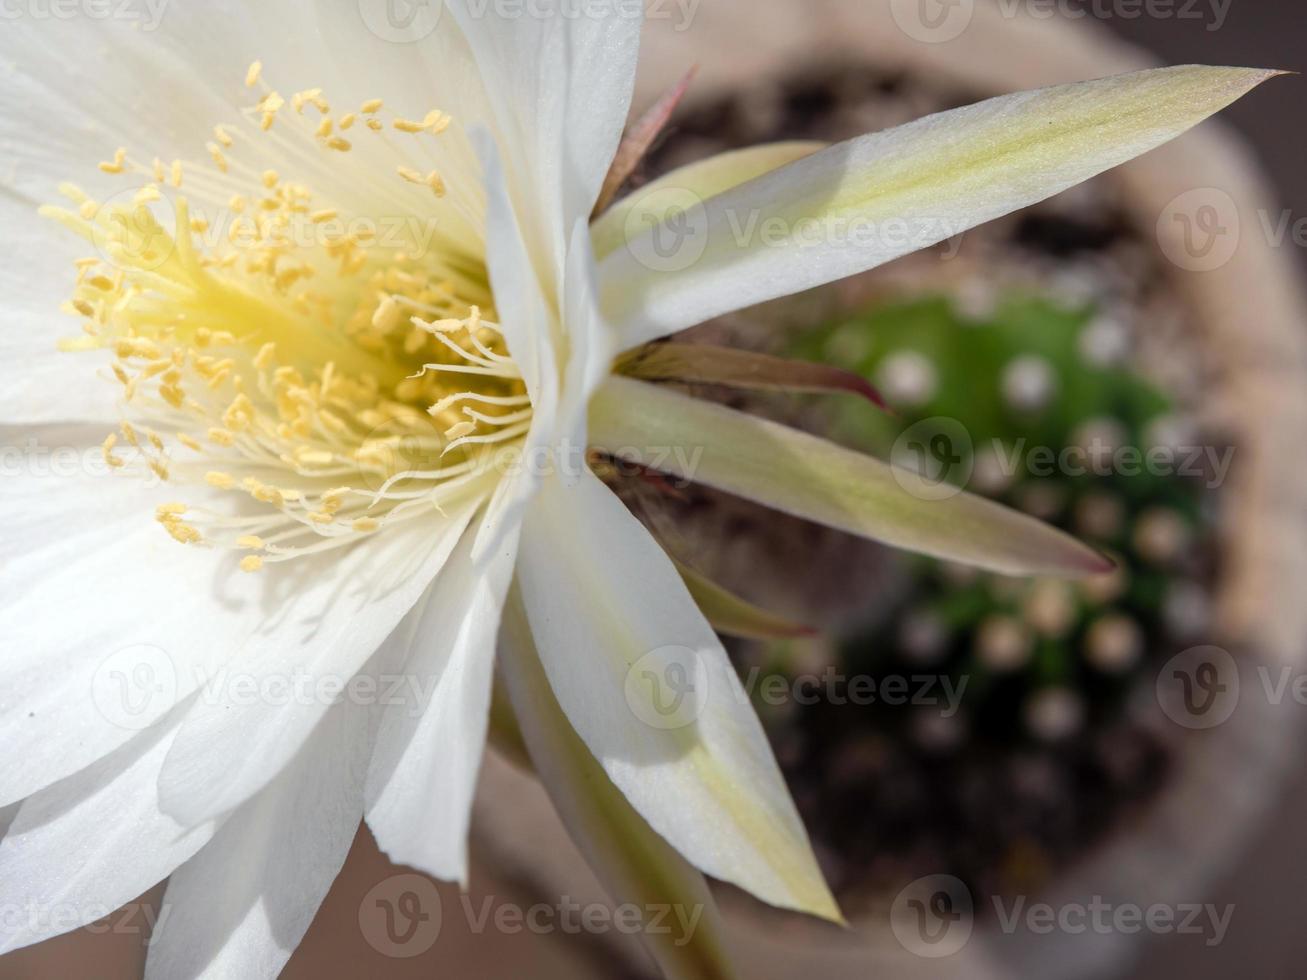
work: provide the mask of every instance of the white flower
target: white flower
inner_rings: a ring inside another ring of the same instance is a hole
[[[838,919],[768,745],[716,636],[668,556],[586,465],[587,450],[628,458],[888,543],[1012,573],[1075,573],[1100,566],[1096,556],[1057,533],[966,495],[930,502],[909,495],[889,468],[808,436],[612,372],[617,355],[714,316],[850,275],[1050,195],[1175,136],[1269,76],[1265,71],[1189,68],[1150,72],[1000,99],[827,149],[790,144],[746,151],[682,169],[590,221],[628,113],[641,22],[619,3],[606,16],[495,18],[494,7],[451,0],[429,36],[397,44],[367,32],[354,4],[187,3],[168,10],[157,34],[103,20],[22,20],[5,25],[0,148],[4,324],[0,409],[11,448],[5,482],[0,726],[6,750],[0,804],[17,806],[0,849],[6,949],[88,923],[171,875],[149,976],[273,977],[301,939],[364,817],[389,857],[446,879],[465,880],[469,807],[486,735],[495,661],[534,765],[615,899],[708,902],[701,871],[780,906]],[[724,971],[713,929],[705,925],[687,947],[653,946],[668,974]],[[363,684],[398,676],[425,687],[426,697],[388,704]],[[661,685],[678,676],[688,701],[668,707]],[[741,221],[786,231],[742,240]]]

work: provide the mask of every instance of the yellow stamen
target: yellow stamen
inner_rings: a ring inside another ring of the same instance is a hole
[[[66,311],[78,317],[83,336],[60,341],[61,350],[105,349],[131,419],[101,444],[107,466],[208,490],[202,510],[177,502],[158,507],[156,520],[175,541],[244,551],[243,569],[346,545],[353,539],[436,513],[492,479],[493,444],[522,439],[529,424],[530,400],[497,325],[486,272],[461,256],[394,242],[346,211],[341,229],[331,225],[342,213],[293,177],[290,168],[317,147],[347,153],[353,145],[338,133],[359,123],[380,130],[382,102],[374,99],[334,121],[322,91],[310,88],[294,95],[272,150],[289,144],[293,153],[257,155],[221,125],[206,145],[213,164],[190,166],[186,181],[207,191],[217,186],[238,220],[207,240],[198,239],[211,225],[180,193],[168,195],[175,219],[165,228],[153,212],[167,183],[180,191],[183,165],[146,155],[148,167],[130,162],[125,147],[106,163],[110,172],[133,173],[142,180],[125,201],[100,204],[71,184],[60,187],[72,205],[43,211],[92,242],[115,261],[80,259]],[[287,101],[266,86],[246,117],[268,129]],[[339,167],[343,184],[360,191],[378,184],[362,175],[363,159],[331,157],[322,166]],[[445,177],[392,162],[404,180],[444,195]],[[434,109],[420,122],[395,121],[397,128],[435,135],[451,125],[448,115]],[[257,62],[247,76],[252,88],[263,80]],[[312,106],[322,118],[299,118]],[[116,453],[121,439],[134,453]]]

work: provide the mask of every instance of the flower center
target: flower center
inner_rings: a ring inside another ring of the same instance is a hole
[[[290,162],[312,149],[348,182],[370,184],[385,213],[349,219],[307,186],[243,162],[235,135],[216,126],[208,163],[141,163],[120,149],[100,170],[138,179],[138,186],[100,203],[70,184],[60,189],[74,207],[43,211],[97,246],[100,255],[78,261],[76,284],[65,311],[81,319],[85,336],[64,342],[65,350],[109,349],[124,397],[125,419],[103,444],[104,459],[115,469],[147,468],[160,480],[212,487],[198,503],[167,503],[157,509],[158,521],[177,542],[244,549],[243,570],[340,545],[486,490],[496,449],[524,437],[531,422],[531,403],[498,326],[482,257],[437,233],[438,212],[402,203],[416,191],[439,206],[450,192],[440,172],[414,165],[423,154],[398,148],[385,134],[379,99],[337,118],[317,89],[285,99],[265,85],[263,98],[246,113],[246,130],[273,141],[273,150]],[[435,110],[421,122],[393,119],[390,127],[412,140],[435,140],[450,126],[449,116]],[[357,126],[362,136],[378,142],[362,165],[346,132]],[[263,84],[257,63],[246,79],[250,87]]]

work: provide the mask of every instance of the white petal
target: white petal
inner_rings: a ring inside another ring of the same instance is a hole
[[[358,829],[362,811],[362,788],[369,745],[369,710],[343,703],[327,714],[304,747],[277,779],[230,817],[202,851],[172,876],[163,900],[170,915],[155,929],[147,961],[146,980],[228,980],[273,980],[302,938],[340,869]]]
[[[391,639],[406,648],[398,660],[405,687],[399,699],[385,709],[368,773],[366,819],[382,849],[394,863],[411,866],[445,880],[467,881],[467,837],[471,805],[485,744],[496,641],[502,608],[516,559],[516,534],[480,568],[472,560],[475,533],[469,530],[418,606]]]
[[[732,977],[720,931],[719,916],[703,876],[652,830],[604,773],[559,706],[536,651],[519,595],[513,596],[506,610],[501,635],[502,673],[512,701],[513,710],[534,767],[570,833],[615,904],[673,910],[667,929],[641,929],[640,936],[668,979]],[[674,925],[692,916],[695,926],[682,932]]]
[[[547,257],[543,269],[532,260],[520,215],[512,199],[499,148],[484,128],[473,133],[473,139],[482,161],[487,199],[487,265],[506,342],[531,396],[533,416],[529,431],[516,458],[505,457],[508,469],[490,505],[474,558],[480,561],[518,527],[527,501],[536,489],[544,467],[533,461],[549,461],[555,453],[560,391],[559,357],[565,348],[562,323],[555,303],[548,294],[553,273]]]
[[[532,398],[535,431],[552,426],[558,387],[557,361],[561,330],[555,306],[547,293],[555,274],[552,269],[533,264],[521,215],[512,199],[500,151],[485,129],[473,132],[473,141],[482,162],[487,200],[486,235],[486,263],[507,345]]]
[[[573,482],[584,470],[584,449],[588,446],[587,411],[591,397],[608,377],[617,354],[618,337],[598,310],[597,271],[591,243],[589,224],[584,219],[576,222],[568,251],[564,290],[563,320],[569,335],[569,354],[565,372],[556,441],[565,449],[575,449],[571,467],[563,465],[567,457],[560,461],[560,475]]]
[[[111,913],[146,892],[199,850],[212,835],[212,824],[186,831],[158,809],[157,779],[167,751],[179,727],[180,713],[167,724],[145,733],[91,767],[25,800],[0,845],[0,907],[5,908],[0,953],[78,928]]]
[[[122,388],[107,377],[91,377],[106,360],[94,354],[70,354],[57,350],[59,338],[79,336],[78,320],[61,313],[58,306],[69,298],[74,281],[73,260],[86,252],[86,245],[36,213],[38,206],[25,198],[8,196],[0,186],[0,256],[0,318],[5,326],[0,331],[0,420],[7,422],[43,422],[113,417]]]
[[[639,4],[601,4],[576,17],[572,4],[538,4],[532,12],[517,16],[502,15],[471,0],[445,0],[447,10],[458,22],[477,61],[494,117],[492,126],[520,215],[529,216],[526,237],[533,255],[551,255],[558,271],[573,223],[580,218],[588,218],[622,135],[633,89],[643,12]]]
[[[836,919],[838,912],[814,860],[804,830],[752,707],[716,636],[693,604],[673,565],[640,524],[592,474],[570,489],[557,480],[547,480],[531,507],[523,533],[518,573],[522,599],[539,653],[557,699],[588,748],[641,816],[695,866],[774,904]],[[667,706],[662,682],[680,682]]]
[[[847,277],[951,237],[977,225],[1042,200],[1174,138],[1276,73],[1249,69],[1186,67],[1148,71],[1001,97],[841,144],[703,202],[691,197],[668,212],[673,222],[654,229],[611,255],[601,266],[603,310],[623,332],[624,347],[633,347],[731,311]]]
[[[197,686],[199,676],[232,655],[267,616],[259,601],[259,584],[210,552],[185,548],[170,539],[153,520],[153,507],[166,498],[134,477],[109,474],[99,455],[100,431],[83,429],[8,431],[2,441],[15,449],[14,469],[4,477],[5,506],[0,511],[0,628],[7,641],[0,661],[0,739],[6,747],[7,763],[0,770],[0,804],[21,799],[108,754],[163,716]]]
[[[168,757],[161,779],[162,806],[187,826],[234,809],[270,782],[297,752],[337,698],[350,699],[349,684],[425,590],[453,550],[478,501],[469,507],[376,534],[330,562],[303,560],[264,570],[283,575],[284,600],[266,610],[268,621],[205,683]]]
[[[561,298],[550,298],[549,269],[531,261],[524,224],[511,199],[499,152],[485,131],[473,135],[483,160],[488,198],[487,231],[487,263],[506,339],[532,396],[533,423],[521,450],[517,470],[490,508],[492,521],[506,527],[516,527],[524,507],[545,473],[562,473],[573,480],[584,470],[588,400],[608,374],[616,351],[616,337],[597,310],[595,266],[586,217],[575,221],[565,253],[561,254]],[[487,547],[496,544],[495,536],[486,537]]]

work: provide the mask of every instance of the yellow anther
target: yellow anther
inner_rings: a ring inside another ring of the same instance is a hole
[[[261,347],[254,360],[255,367],[261,370],[265,370],[274,363],[276,354],[276,345],[271,342],[267,342]]]
[[[326,141],[327,148],[340,152],[349,152],[352,148],[352,144],[348,140],[341,137],[334,137]]]
[[[331,490],[324,494],[321,499],[321,510],[328,513],[335,514],[344,506],[344,497],[352,492],[352,488],[346,487]]]
[[[279,178],[278,173],[274,170],[269,169],[264,171],[262,175],[262,183],[266,188],[271,189],[277,185]]]
[[[248,426],[253,420],[255,413],[254,407],[248,396],[242,393],[236,396],[225,411],[222,417],[225,428],[231,431],[239,432]]]
[[[103,442],[101,448],[103,458],[106,464],[114,468],[119,468],[125,465],[125,461],[113,454],[112,450],[116,445],[118,440],[116,434],[110,433]]]
[[[372,518],[366,517],[362,517],[354,520],[351,524],[351,529],[359,533],[370,533],[376,531],[380,526],[378,521]]]
[[[325,450],[317,450],[301,447],[295,454],[296,461],[304,465],[313,466],[328,466],[335,460],[333,454]]]
[[[384,102],[382,99],[372,99],[363,103],[360,109],[361,113],[370,115],[378,112],[383,108]]]
[[[203,538],[195,527],[175,519],[161,521],[162,525],[173,538],[180,543],[185,544],[199,543]]]
[[[438,197],[443,197],[446,192],[445,183],[437,171],[432,171],[425,175],[408,167],[400,166],[398,170],[399,175],[408,182],[429,187]]]
[[[126,149],[120,147],[116,151],[112,161],[107,161],[99,163],[99,169],[108,174],[122,174],[125,168]]]
[[[158,376],[169,370],[172,364],[171,360],[161,359],[147,364],[141,371],[141,377],[146,379]],[[174,384],[176,379],[174,378]]]
[[[213,133],[216,140],[220,145],[226,148],[231,148],[234,144],[234,139],[227,129],[223,125],[218,125],[213,128]]]
[[[393,329],[399,322],[402,314],[399,306],[393,296],[385,294],[372,317],[371,322],[373,327],[379,330],[387,332]]]
[[[249,555],[242,559],[239,566],[242,571],[248,573],[254,573],[260,571],[264,566],[264,559],[256,555]]]
[[[265,132],[270,130],[280,109],[285,106],[285,99],[277,92],[270,92],[261,100],[257,108],[262,113],[261,128]]]
[[[229,474],[216,471],[212,471],[205,474],[205,481],[211,486],[217,489],[224,490],[230,490],[234,488],[236,483],[235,479]]]
[[[333,220],[338,217],[338,211],[334,209],[324,209],[312,213],[309,218],[313,223],[320,224]]]
[[[268,503],[280,508],[285,505],[285,496],[280,490],[274,487],[263,485],[259,485],[250,490],[251,495],[257,500],[264,503]]]
[[[258,536],[254,535],[246,535],[238,538],[235,543],[236,547],[246,550],[262,550],[265,546],[264,540]]]
[[[314,88],[295,93],[291,96],[291,104],[294,110],[298,113],[302,113],[306,103],[311,103],[314,99],[320,98],[322,90],[319,88]]]
[[[259,81],[262,73],[263,65],[261,61],[256,60],[248,68],[245,78],[245,84],[247,88],[253,88]]]
[[[206,148],[209,152],[216,167],[224,174],[228,173],[229,166],[218,144],[211,142],[206,144]]]
[[[180,409],[185,401],[185,394],[183,389],[175,385],[162,385],[159,390],[160,394],[168,404],[175,408]]]

